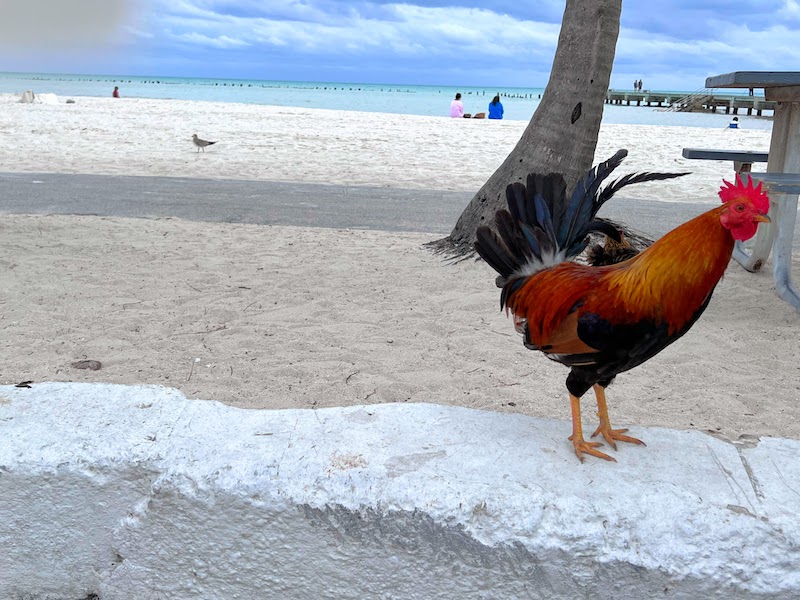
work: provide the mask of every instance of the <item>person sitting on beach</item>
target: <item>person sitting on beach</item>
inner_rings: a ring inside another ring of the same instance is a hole
[[[450,108],[450,117],[455,118],[462,118],[464,115],[464,107],[461,101],[461,93],[456,93],[455,98],[451,103]]]
[[[488,108],[488,119],[502,119],[504,111],[499,95],[496,95],[493,99]]]
[[[739,127],[738,121],[738,117],[733,117],[728,127],[729,128],[738,129]]]
[[[115,86],[112,95],[112,97],[116,98],[120,98],[119,87],[117,86]]]

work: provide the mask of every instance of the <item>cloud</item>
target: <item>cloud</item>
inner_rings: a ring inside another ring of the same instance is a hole
[[[800,2],[797,0],[786,0],[778,11],[778,16],[782,19],[791,21],[796,24],[800,23]]]
[[[691,0],[675,0],[668,11],[655,11],[640,3],[630,3],[623,6],[622,24],[611,87],[629,87],[629,81],[636,77],[648,78],[653,89],[696,90],[703,88],[707,77],[734,71],[757,70],[795,70],[800,62],[800,45],[796,43],[798,19],[792,20],[788,14],[797,6],[797,0],[768,0],[756,3],[743,0],[705,0],[701,3]]]
[[[152,22],[154,29],[163,26],[174,37],[197,39],[229,37],[244,45],[278,49],[291,49],[293,53],[323,55],[327,61],[338,56],[350,60],[362,53],[367,60],[375,60],[382,56],[388,61],[404,57],[425,57],[429,60],[456,60],[462,56],[474,59],[482,57],[551,56],[558,36],[559,24],[521,20],[484,9],[461,7],[429,7],[407,4],[373,4],[277,2],[266,4],[237,3],[235,11],[231,10],[233,3],[207,0],[184,0],[175,4],[166,2],[162,6],[163,14]]]
[[[251,0],[4,0],[0,0],[0,37],[16,43],[80,48],[125,46],[117,57],[119,68],[136,69],[145,74],[219,76],[234,72],[241,77],[383,82],[539,86],[546,84],[558,38],[565,0],[517,1],[513,0]],[[652,89],[699,89],[707,76],[737,70],[792,70],[800,63],[800,44],[795,43],[800,25],[800,0],[671,0],[668,10],[653,10],[651,3],[625,2],[611,85],[627,85],[635,77],[647,78]],[[90,71],[95,63],[88,58],[73,70]],[[0,54],[0,67],[9,67]],[[39,23],[42,14],[51,17]]]
[[[206,46],[223,49],[245,47],[251,45],[246,42],[223,35],[214,38],[195,32],[185,33],[173,36],[174,39],[192,44],[196,44]]]

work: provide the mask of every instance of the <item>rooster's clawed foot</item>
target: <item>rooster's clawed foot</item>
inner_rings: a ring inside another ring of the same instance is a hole
[[[570,436],[568,439],[573,443],[577,457],[578,457],[582,463],[584,460],[583,453],[584,453],[609,461],[616,462],[616,459],[596,449],[598,447],[603,445],[599,442],[587,442],[581,437]]]
[[[600,425],[591,437],[595,437],[600,433],[609,445],[616,450],[616,441],[632,443],[642,445],[646,445],[644,442],[634,437],[623,435],[629,429],[612,429],[609,422],[603,423],[602,420]]]

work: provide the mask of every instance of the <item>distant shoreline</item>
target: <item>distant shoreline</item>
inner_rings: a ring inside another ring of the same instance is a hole
[[[379,88],[397,90],[405,89],[412,90],[423,88],[431,90],[453,90],[484,91],[494,94],[508,89],[516,93],[543,93],[544,87],[525,87],[502,85],[498,86],[486,85],[448,85],[364,82],[303,81],[299,80],[272,80],[208,77],[189,77],[146,75],[96,74],[39,73],[0,72],[0,79],[5,77],[20,79],[66,81],[98,81],[108,83],[126,83],[145,82],[163,84],[178,84],[207,85],[216,83],[269,84],[264,87],[294,87],[300,89],[313,89],[317,87],[327,87],[350,88],[354,86],[369,89]]]
[[[119,86],[122,98],[138,98],[194,100],[248,104],[431,116],[448,116],[450,102],[457,91],[463,95],[466,113],[486,112],[494,94],[499,94],[505,110],[504,120],[529,121],[536,109],[544,89],[511,87],[386,84],[254,80],[208,78],[30,73],[0,73],[0,93],[20,93],[28,89],[38,93],[54,93],[60,96],[109,97],[114,86]],[[643,107],[606,106],[604,110],[603,122],[616,123],[710,127],[723,126],[726,117],[721,114],[701,114],[687,116],[683,113],[667,113]],[[770,127],[769,121],[754,118],[748,127],[762,129]]]

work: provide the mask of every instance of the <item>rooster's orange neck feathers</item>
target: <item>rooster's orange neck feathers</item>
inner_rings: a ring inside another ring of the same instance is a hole
[[[609,287],[614,293],[622,311],[628,311],[641,317],[647,311],[653,312],[649,316],[657,320],[666,320],[672,329],[680,330],[705,301],[723,275],[730,260],[734,245],[734,240],[730,232],[720,222],[720,217],[726,207],[722,206],[701,215],[670,232],[630,261],[611,267],[607,279]]]

